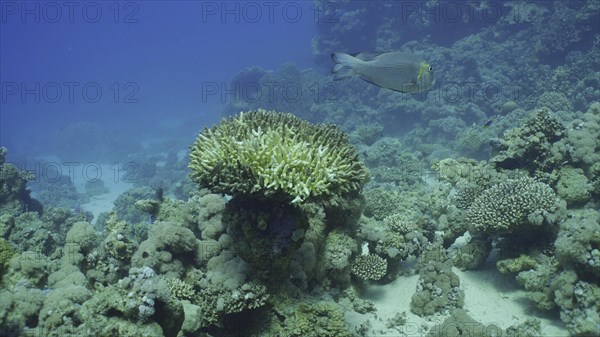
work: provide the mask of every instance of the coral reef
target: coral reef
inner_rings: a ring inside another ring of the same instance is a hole
[[[592,186],[585,175],[583,170],[566,166],[558,171],[559,178],[556,184],[556,189],[557,195],[566,201],[568,206],[574,206],[584,204],[590,200]]]
[[[340,307],[334,303],[324,301],[315,303],[301,303],[294,308],[291,316],[286,320],[285,325],[281,330],[280,334],[293,337],[348,337],[352,336],[344,321],[344,313]]]
[[[150,216],[143,210],[135,206],[135,202],[143,200],[155,199],[156,192],[151,187],[143,186],[145,187],[132,188],[118,196],[114,203],[114,209],[119,219],[124,220],[130,223],[134,223],[147,222]]]
[[[362,279],[367,280],[378,280],[384,277],[387,271],[387,261],[384,259],[376,255],[371,254],[369,255],[360,255],[356,257],[351,266],[351,270],[353,274]]]
[[[9,265],[9,262],[12,257],[15,253],[15,250],[8,241],[0,237],[0,281],[2,281],[2,279],[6,270]]]
[[[464,291],[459,287],[460,281],[457,275],[452,272],[452,262],[446,255],[444,250],[439,247],[432,247],[421,256],[421,267],[419,271],[419,278],[416,291],[411,300],[410,306],[413,313],[419,316],[428,316],[455,308],[462,308],[464,301]]]
[[[59,207],[76,210],[84,203],[89,202],[89,198],[86,194],[82,194],[78,192],[74,184],[69,176],[49,177],[47,174],[33,180],[29,185],[31,189],[33,197],[45,206]]]
[[[559,119],[547,109],[539,109],[532,112],[528,117],[523,126],[508,131],[500,145],[495,146],[502,150],[492,159],[498,167],[503,168],[511,169],[523,167],[527,169],[531,172],[539,171],[548,172],[554,167],[563,162],[567,152],[567,148],[557,143],[565,135],[566,130]]]
[[[347,137],[332,125],[312,125],[292,115],[259,110],[244,113],[226,120],[213,128],[204,130],[192,147],[190,158],[191,178],[202,186],[210,188],[215,192],[233,195],[258,195],[264,198],[289,198],[290,202],[300,202],[313,198],[331,198],[335,195],[357,192],[368,179],[368,171],[358,159],[355,149],[347,142]]]
[[[21,171],[13,164],[6,162],[6,157],[8,150],[4,147],[0,147],[0,214],[17,214],[23,211],[28,211],[42,212],[42,205],[30,196],[30,192],[26,187],[27,182],[35,178],[31,172],[27,171]]]
[[[473,202],[467,212],[467,217],[475,230],[493,234],[509,233],[523,231],[540,230],[548,213],[556,212],[558,202],[553,190],[547,185],[528,177],[516,179],[511,179],[497,184],[482,192]]]
[[[556,256],[563,266],[569,266],[575,268],[581,276],[591,277],[600,277],[600,212],[596,210],[588,209],[571,212],[572,216],[565,220],[560,226],[560,230],[554,245],[556,248]]]

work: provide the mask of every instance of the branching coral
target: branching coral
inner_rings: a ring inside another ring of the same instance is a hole
[[[368,179],[368,172],[359,159],[355,149],[348,143],[347,136],[336,127],[331,125],[313,125],[290,114],[271,112],[259,109],[232,117],[201,133],[191,148],[190,160],[191,178],[199,184],[216,192],[229,194],[234,196],[255,194],[266,198],[285,195],[293,202],[300,202],[310,198],[329,198],[337,194],[359,191]]]
[[[554,211],[557,203],[557,199],[552,189],[547,185],[527,176],[519,179],[509,179],[499,183],[482,192],[468,209],[467,214],[469,221],[476,230],[492,234],[508,233],[536,228],[542,225],[546,213]]]
[[[387,269],[387,261],[384,259],[376,255],[361,255],[356,258],[351,267],[352,273],[362,279],[367,280],[378,280],[382,278],[386,275]]]

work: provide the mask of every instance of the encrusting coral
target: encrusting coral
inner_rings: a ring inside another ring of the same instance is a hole
[[[356,151],[349,143],[346,135],[333,125],[313,125],[290,114],[258,109],[229,118],[201,133],[191,148],[190,160],[191,178],[202,186],[210,188],[214,192],[232,195],[256,195],[266,198],[284,195],[292,202],[301,202],[311,198],[330,198],[336,195],[359,191],[368,179],[369,175],[367,170],[358,158]]]

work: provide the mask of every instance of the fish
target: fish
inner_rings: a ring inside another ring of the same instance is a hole
[[[485,129],[490,127],[493,122],[493,119],[488,120],[485,124],[484,122],[483,127]]]
[[[402,52],[397,52],[377,53],[365,52],[354,55],[340,52],[337,52],[330,55],[335,63],[331,71],[334,81],[357,76],[365,81],[382,88],[386,88],[394,91],[406,93],[416,93],[426,91],[432,88],[435,84],[435,80],[432,66],[419,56]]]

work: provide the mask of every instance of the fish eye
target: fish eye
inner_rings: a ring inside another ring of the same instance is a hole
[[[433,66],[429,66],[428,70],[431,72],[433,70],[432,67]]]

